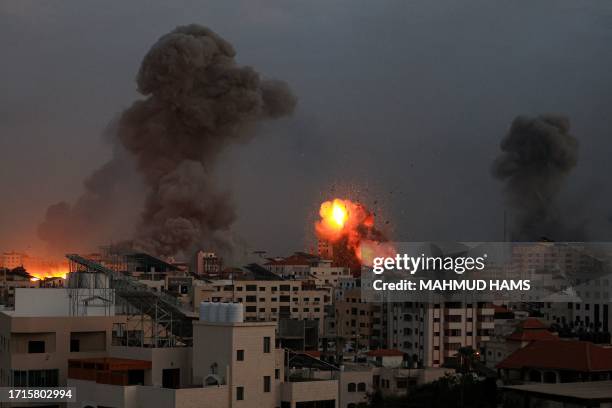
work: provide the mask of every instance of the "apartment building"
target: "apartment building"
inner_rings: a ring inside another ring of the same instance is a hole
[[[15,309],[10,311],[0,311],[0,383],[4,386],[65,386],[67,381],[68,360],[72,358],[93,358],[106,356],[111,346],[113,325],[124,322],[124,317],[111,315],[87,315],[86,309],[78,308],[79,315],[71,315],[67,305],[68,300],[63,289],[16,289]]]
[[[514,321],[514,327],[511,333],[498,332],[496,326],[496,333],[486,344],[482,355],[486,366],[493,369],[503,360],[518,350],[526,346],[533,341],[555,341],[560,340],[558,336],[548,331],[548,327],[543,322],[536,318],[532,317],[517,321]]]
[[[262,266],[269,271],[283,278],[295,278],[299,279],[308,278],[310,275],[310,269],[318,264],[320,260],[318,257],[306,253],[298,252],[288,257],[272,258]]]
[[[24,265],[28,258],[27,254],[13,251],[5,252],[1,254],[0,261],[0,267],[5,268],[10,270]]]
[[[273,322],[244,322],[242,309],[232,317],[216,315],[213,320],[208,312],[202,312],[199,320],[194,322],[193,333],[193,347],[182,348],[191,355],[188,363],[183,359],[172,359],[172,368],[193,374],[188,381],[169,381],[175,374],[169,370],[169,359],[164,364],[156,363],[160,356],[152,354],[147,356],[142,352],[134,354],[128,349],[123,349],[121,356],[117,357],[117,349],[111,349],[109,357],[100,361],[72,360],[69,385],[78,389],[77,406],[137,408],[144,406],[170,408],[200,407],[223,408],[237,407],[290,408],[338,408],[338,381],[327,379],[310,379],[302,378],[294,382],[285,372],[285,351],[276,347],[275,331],[277,325]],[[162,378],[162,384],[155,383],[154,378]],[[170,349],[169,355],[173,355],[175,349]],[[232,308],[241,307],[235,303]]]
[[[335,324],[337,336],[343,338],[347,343],[349,349],[355,350],[360,349],[377,348],[378,344],[377,341],[380,330],[377,332],[372,328],[380,322],[379,312],[381,308],[377,305],[363,301],[361,297],[361,293],[359,289],[355,288],[346,291],[344,296],[341,300],[337,300],[335,306]]]
[[[612,328],[612,275],[604,275],[591,279],[577,279],[571,289],[571,296],[567,297],[566,301],[543,302],[541,311],[546,319],[553,323],[590,331],[609,332]]]
[[[480,350],[493,334],[494,326],[494,309],[492,304],[481,302],[468,303],[464,302],[450,302],[430,303],[404,302],[382,304],[381,318],[380,325],[374,324],[374,330],[380,329],[382,336],[381,342],[388,348],[398,349],[411,356],[413,360],[426,367],[440,367],[448,357],[453,357],[461,347],[471,347],[476,350]]]
[[[11,270],[4,268],[0,268],[0,305],[10,306],[14,305],[15,299],[15,288],[35,288],[39,286],[39,282],[33,281],[32,278],[23,268],[18,267]]]
[[[293,280],[282,280],[276,278],[272,280],[258,280],[250,279],[227,281],[212,281],[206,284],[194,286],[194,304],[199,305],[202,301],[217,302],[236,302],[245,304],[245,321],[277,321],[282,318],[286,319],[313,320],[319,321],[319,332],[324,333],[325,306],[330,305],[332,301],[331,288],[317,287],[305,281]]]
[[[195,256],[195,271],[196,275],[201,276],[208,276],[213,277],[221,275],[223,265],[222,263],[222,259],[213,252],[209,252],[198,250]]]

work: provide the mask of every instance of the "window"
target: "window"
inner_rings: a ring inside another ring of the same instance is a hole
[[[270,337],[264,337],[263,340],[263,352],[266,353],[270,353],[271,349],[270,341]]]
[[[70,342],[70,352],[79,352],[80,350],[80,340],[78,339],[71,339]]]
[[[256,302],[256,296],[246,296],[246,302]]]
[[[15,370],[13,373],[13,386],[22,387],[28,386],[27,381],[27,371],[23,371]]]
[[[246,306],[245,311],[251,313],[256,312],[257,310],[256,306]]]
[[[237,350],[236,355],[236,360],[239,361],[244,361],[244,350]]]
[[[357,388],[358,391],[361,392],[365,392],[366,390],[366,384],[362,382],[360,383],[358,383]]]
[[[58,382],[59,370],[55,369],[49,370],[41,370],[19,371],[14,371],[13,376],[13,386],[18,386],[23,387],[27,386],[32,387],[58,387]]]
[[[28,344],[28,353],[45,353],[45,342],[43,341],[29,341]]]
[[[271,391],[271,377],[269,376],[265,376],[263,377],[264,387],[264,392],[267,393]]]
[[[246,285],[246,291],[256,291],[257,289],[257,285]]]
[[[356,384],[354,383],[349,383],[348,386],[348,392],[356,392]]]
[[[280,379],[280,369],[275,369],[275,379]]]
[[[239,400],[244,400],[244,387],[240,386],[239,385],[236,389],[236,399]]]

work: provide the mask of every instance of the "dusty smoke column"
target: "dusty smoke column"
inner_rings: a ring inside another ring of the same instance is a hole
[[[544,236],[556,240],[582,240],[582,233],[579,228],[570,228],[562,218],[558,210],[556,199],[568,175],[577,164],[578,152],[578,143],[574,136],[570,134],[570,123],[568,117],[548,115],[534,118],[519,116],[514,120],[508,133],[501,142],[502,153],[493,163],[493,173],[496,178],[505,182],[505,191],[508,204],[512,210],[511,214],[510,239],[517,241],[528,241],[537,240]]]
[[[191,249],[203,242],[222,245],[222,237],[235,219],[234,209],[228,196],[215,188],[212,176],[218,154],[230,143],[249,139],[258,121],[288,115],[294,110],[296,99],[285,82],[274,80],[264,80],[250,67],[238,66],[234,60],[235,52],[231,45],[208,28],[197,25],[180,26],[159,39],[144,57],[137,78],[138,91],[147,97],[137,101],[120,116],[116,136],[120,145],[128,151],[143,179],[148,191],[141,218],[135,233],[134,241],[136,245],[154,254],[167,256]]]

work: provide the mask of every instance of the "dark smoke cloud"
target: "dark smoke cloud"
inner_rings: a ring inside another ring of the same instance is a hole
[[[496,178],[505,182],[505,191],[508,204],[512,210],[510,217],[512,221],[510,228],[510,236],[511,240],[526,241],[537,240],[543,237],[559,241],[574,241],[584,239],[584,234],[580,226],[574,226],[561,215],[558,204],[558,194],[562,189],[567,177],[577,164],[578,156],[578,140],[570,133],[570,122],[567,117],[554,115],[544,115],[534,118],[519,116],[514,120],[508,133],[501,142],[502,153],[493,163],[493,173]]]
[[[84,243],[105,239],[113,233],[115,223],[109,223],[107,219],[121,207],[115,197],[126,197],[124,189],[125,185],[119,181],[125,181],[126,175],[132,171],[126,157],[126,152],[116,145],[113,158],[88,176],[84,183],[84,191],[74,204],[63,201],[49,206],[46,211],[44,221],[39,224],[37,231],[40,238],[47,243],[48,249],[54,252],[69,250],[79,251],[85,248]]]
[[[248,140],[253,134],[255,125],[263,119],[278,118],[291,114],[296,104],[296,99],[284,81],[262,79],[252,67],[237,65],[234,59],[235,51],[231,45],[208,28],[197,25],[180,26],[159,39],[144,57],[137,78],[138,91],[147,97],[136,102],[122,114],[118,122],[115,137],[120,146],[128,152],[130,160],[134,163],[148,190],[141,216],[134,235],[134,245],[156,255],[168,256],[191,251],[203,244],[226,248],[231,245],[229,229],[236,217],[229,195],[219,190],[212,179],[217,156],[229,143]],[[58,232],[95,222],[99,201],[112,200],[112,186],[120,175],[113,171],[117,160],[113,159],[86,182],[86,192],[72,208],[64,202],[50,207],[45,220],[39,228],[41,238],[49,242],[53,240]]]

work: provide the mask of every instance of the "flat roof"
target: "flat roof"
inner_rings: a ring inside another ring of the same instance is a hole
[[[276,327],[277,323],[276,321],[261,321],[229,322],[214,322],[199,320],[194,320],[193,323],[195,325],[220,326],[246,327],[261,327],[272,326]]]
[[[535,384],[511,386],[504,386],[503,389],[521,392],[559,397],[563,397],[584,400],[600,400],[612,401],[612,381],[596,381],[592,382],[559,383],[555,384]]]

